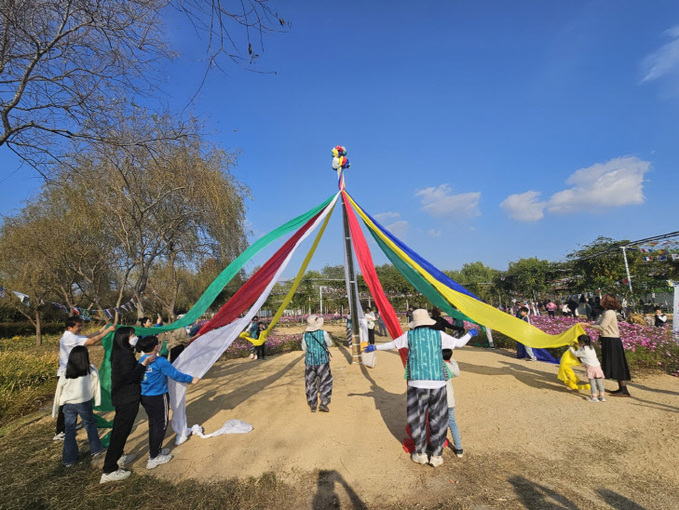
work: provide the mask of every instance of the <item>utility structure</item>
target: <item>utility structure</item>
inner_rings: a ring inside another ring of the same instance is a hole
[[[347,214],[347,206],[345,196],[342,194],[342,210],[346,271],[345,271],[347,282],[346,281],[349,305],[349,312],[351,319],[351,336],[352,364],[358,364],[360,361],[360,355],[359,312],[356,291],[357,284],[352,252],[352,243],[350,229]],[[343,191],[345,187],[344,171],[351,165],[346,157],[346,148],[339,145],[332,149],[332,168],[337,171],[339,191]]]

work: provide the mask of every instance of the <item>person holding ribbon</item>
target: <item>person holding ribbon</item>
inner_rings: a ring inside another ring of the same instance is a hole
[[[407,394],[407,421],[415,446],[415,451],[411,455],[411,461],[420,464],[429,464],[435,468],[443,464],[442,452],[445,442],[449,420],[447,401],[446,381],[448,377],[445,368],[442,350],[459,348],[467,344],[470,339],[478,334],[477,329],[472,329],[459,339],[433,328],[436,323],[425,309],[415,309],[412,314],[409,331],[391,342],[378,345],[368,345],[364,352],[404,348],[408,348],[408,359],[406,364]],[[429,433],[429,441],[431,449],[431,458],[427,457],[427,429]]]
[[[302,339],[302,348],[305,353],[305,385],[307,402],[312,413],[316,412],[317,408],[322,412],[328,412],[332,394],[333,380],[329,364],[331,357],[328,347],[333,345],[332,339],[328,333],[321,329],[323,325],[323,318],[316,315],[310,315],[307,319],[307,326]],[[319,402],[319,389],[317,385],[317,376],[320,380],[320,406]]]

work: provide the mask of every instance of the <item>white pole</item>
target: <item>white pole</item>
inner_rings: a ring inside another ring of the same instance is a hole
[[[623,258],[624,256],[624,261],[627,277],[630,294],[632,294],[632,289],[631,278],[629,270],[628,262],[626,254],[626,247],[623,246],[622,248]]]
[[[323,309],[322,292],[323,286],[319,286],[320,304],[320,315],[323,315]]]

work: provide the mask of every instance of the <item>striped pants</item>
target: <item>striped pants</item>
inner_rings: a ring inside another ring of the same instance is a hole
[[[446,387],[431,389],[419,388],[407,386],[407,420],[417,453],[426,453],[427,447],[427,424],[429,429],[429,440],[433,456],[441,456],[447,433],[448,419],[447,396]]]
[[[305,385],[307,402],[310,407],[314,409],[318,406],[318,389],[316,380],[317,376],[320,378],[320,398],[321,404],[328,405],[331,399],[333,380],[329,363],[319,365],[305,365]]]

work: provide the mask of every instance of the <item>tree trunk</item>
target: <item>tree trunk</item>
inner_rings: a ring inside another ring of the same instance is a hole
[[[41,312],[38,310],[36,310],[35,315],[35,319],[36,341],[36,346],[41,346],[42,344],[41,320]]]

